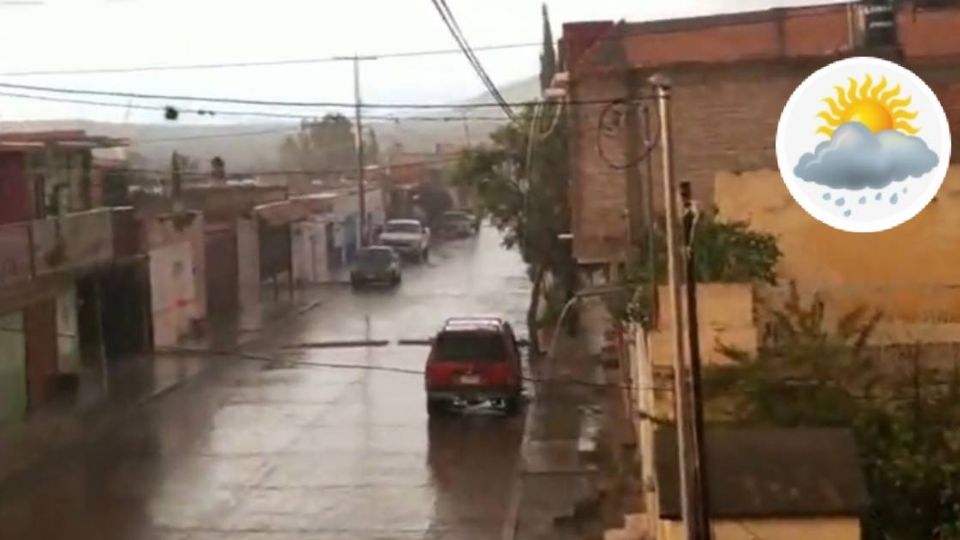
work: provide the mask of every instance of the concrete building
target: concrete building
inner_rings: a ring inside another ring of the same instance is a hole
[[[0,134],[0,342],[0,422],[13,421],[61,395],[81,395],[86,387],[101,385],[107,363],[150,347],[149,298],[141,293],[149,271],[138,245],[138,228],[131,208],[97,207],[91,179],[92,148],[123,146],[125,141],[88,135],[80,130]]]
[[[650,96],[647,77],[660,72],[672,78],[673,133],[677,179],[693,183],[694,197],[704,202],[713,200],[713,178],[718,172],[775,169],[774,140],[777,123],[784,104],[799,82],[820,67],[840,58],[859,55],[884,56],[911,68],[932,87],[943,102],[953,127],[954,146],[960,141],[960,73],[955,67],[960,51],[954,32],[960,24],[960,5],[917,1],[899,3],[894,42],[879,46],[870,38],[862,4],[838,4],[644,23],[585,22],[565,24],[560,54],[568,74],[568,99],[589,103],[569,109],[572,182],[570,187],[575,257],[584,267],[602,267],[625,258],[630,245],[643,239],[644,198],[652,196],[656,208],[661,207],[659,152],[653,152],[648,160],[641,160],[645,138],[644,105],[590,103]],[[653,194],[645,193],[648,173],[656,180]],[[649,110],[651,133],[656,133],[656,112]]]

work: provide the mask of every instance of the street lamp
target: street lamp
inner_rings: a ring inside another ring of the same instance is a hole
[[[554,332],[550,343],[549,353],[553,356],[556,349],[556,343],[564,320],[570,308],[579,301],[584,298],[609,296],[626,291],[625,287],[619,286],[610,286],[606,287],[600,287],[583,290],[577,293],[564,304],[554,328]]]

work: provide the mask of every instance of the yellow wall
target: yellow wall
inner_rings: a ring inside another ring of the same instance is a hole
[[[861,536],[859,520],[852,518],[807,518],[809,519],[725,520],[713,520],[713,536],[714,540],[754,540],[758,539],[783,540],[809,540],[818,539],[841,540],[860,540]],[[677,521],[661,520],[658,540],[683,540],[682,529]]]
[[[752,284],[703,283],[697,285],[699,331],[701,356],[705,364],[725,363],[725,357],[717,351],[717,345],[722,344],[733,346],[749,351],[756,350],[758,336],[753,317],[754,297]],[[659,314],[657,331],[651,333],[651,359],[655,366],[668,366],[672,364],[673,353],[672,322],[672,315],[668,288],[661,286],[659,290]]]
[[[750,352],[755,352],[758,342],[758,331],[754,321],[754,289],[752,284],[702,283],[697,285],[698,304],[699,338],[701,357],[704,365],[721,364],[729,361],[718,350],[718,345],[722,344]],[[652,385],[664,389],[653,392],[653,414],[661,418],[673,418],[672,381],[673,347],[672,316],[668,287],[660,287],[658,328],[648,334],[649,351],[648,355],[652,368]]]
[[[804,295],[820,290],[832,317],[863,303],[884,310],[890,334],[959,335],[943,323],[960,323],[960,173],[960,166],[952,166],[937,198],[915,218],[894,229],[878,233],[858,234],[835,230],[809,216],[790,196],[777,171],[763,170],[740,174],[722,173],[716,177],[715,200],[720,216],[726,220],[748,220],[752,228],[776,234],[784,256],[777,270],[784,281],[795,279]]]

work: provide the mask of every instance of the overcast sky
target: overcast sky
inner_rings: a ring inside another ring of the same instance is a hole
[[[428,0],[35,0],[0,0],[0,74],[25,71],[67,70],[311,58],[350,54],[371,54],[454,48],[455,43]],[[350,63],[334,62],[305,65],[115,74],[0,76],[0,82],[75,88],[287,100],[352,102],[352,73]],[[365,102],[452,102],[477,95],[483,88],[462,55],[454,54],[366,61],[361,69]],[[548,4],[556,38],[560,38],[562,22],[617,19],[637,21],[816,3],[831,3],[827,0],[549,0]],[[537,42],[541,39],[540,0],[447,0],[468,40],[475,46]],[[159,113],[36,101],[0,96],[0,120],[83,118],[112,121],[160,121]],[[499,86],[537,73],[539,48],[532,47],[479,53],[481,61]],[[191,116],[184,121],[212,121]],[[229,121],[256,121],[252,118],[233,118]]]

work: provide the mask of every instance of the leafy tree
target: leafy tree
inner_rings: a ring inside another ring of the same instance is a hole
[[[446,186],[441,182],[434,181],[421,184],[414,192],[414,199],[415,203],[423,212],[425,219],[428,224],[434,224],[443,213],[452,209],[454,203],[453,199]]]
[[[854,431],[861,453],[861,462],[872,504],[864,525],[866,539],[960,539],[960,386],[957,375],[945,381],[942,373],[922,366],[922,346],[908,348],[903,369],[879,362],[866,345],[881,315],[862,308],[853,310],[840,319],[835,329],[826,329],[823,302],[815,297],[807,306],[802,303],[794,286],[783,309],[772,311],[758,351],[754,354],[730,348],[721,349],[732,364],[705,368],[704,379],[707,413],[714,420],[748,425],[848,427]]]
[[[735,283],[758,282],[774,284],[776,280],[776,266],[782,255],[774,235],[751,230],[748,223],[739,221],[726,222],[718,218],[715,213],[702,214],[694,226],[693,243],[695,258],[695,280],[700,283],[721,282]],[[648,320],[652,309],[651,271],[655,274],[657,283],[666,283],[666,247],[661,226],[654,231],[654,265],[650,264],[649,257],[646,253],[632,252],[620,278],[625,293],[611,300],[609,307],[618,320],[644,322]]]
[[[349,170],[356,165],[356,144],[352,123],[342,114],[327,114],[318,122],[305,123],[299,133],[285,138],[279,150],[282,162],[287,166],[306,171],[314,171],[318,174],[329,171]]]
[[[557,61],[552,32],[549,20],[548,9],[545,2],[542,6],[543,30],[543,49],[540,56],[540,81],[541,91],[549,87],[556,72],[557,68]]]
[[[458,161],[453,174],[454,182],[475,194],[482,213],[503,232],[505,246],[517,248],[528,265],[528,274],[533,284],[527,320],[530,331],[532,350],[539,351],[536,335],[539,306],[545,275],[552,274],[563,292],[560,298],[569,299],[576,288],[576,267],[570,251],[570,245],[557,236],[569,231],[569,206],[567,200],[567,154],[564,116],[554,105],[544,105],[540,115],[531,107],[519,114],[517,120],[495,131],[489,144],[464,150]]]

